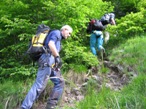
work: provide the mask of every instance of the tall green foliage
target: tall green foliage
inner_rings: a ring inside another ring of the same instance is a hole
[[[2,60],[0,60],[1,68],[1,72],[8,72],[3,69],[11,68],[13,72],[17,72],[14,67],[20,68],[20,70],[24,71],[25,67],[28,68],[24,65],[27,65],[31,63],[31,62],[25,53],[28,47],[28,45],[29,41],[33,34],[35,34],[37,26],[42,23],[49,25],[52,29],[59,29],[62,25],[67,24],[71,25],[73,28],[74,32],[72,38],[68,41],[73,43],[64,43],[63,45],[64,51],[63,49],[62,57],[65,57],[66,54],[68,58],[62,58],[64,59],[64,63],[69,64],[67,65],[74,63],[83,64],[87,67],[92,65],[96,65],[99,63],[92,61],[96,59],[97,58],[88,53],[89,49],[89,48],[85,46],[89,43],[88,40],[88,36],[87,36],[85,31],[87,22],[92,18],[97,18],[101,17],[104,13],[108,11],[112,11],[113,8],[110,3],[99,0],[90,1],[88,0],[53,0],[55,1],[49,0],[2,0],[0,6],[1,7],[0,14],[0,22],[1,26],[0,33],[0,52],[1,52],[0,56]],[[67,55],[69,50],[71,49],[70,54],[71,55]],[[78,54],[75,53],[75,50],[77,50]],[[75,47],[77,49],[72,49]],[[80,59],[82,56],[82,60]]]
[[[144,9],[145,9],[146,5],[146,1],[144,0],[102,0],[105,1],[110,1],[114,7],[114,11],[115,11],[117,17],[119,18],[128,14],[132,12],[137,13],[135,12],[139,12],[139,10]]]
[[[146,17],[145,14],[146,16],[146,11],[144,10],[141,11],[136,13],[130,12],[132,13],[128,14],[120,19],[116,19],[116,21],[117,25],[115,26],[109,26],[107,29],[108,32],[109,30],[111,37],[110,41],[107,45],[107,47],[111,47],[112,48],[114,46],[116,46],[124,42],[126,42],[124,41],[130,38],[132,38],[138,35],[140,36],[141,35],[145,34],[146,28],[146,20],[145,22]]]

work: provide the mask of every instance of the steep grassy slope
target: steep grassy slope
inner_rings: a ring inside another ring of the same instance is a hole
[[[78,103],[76,109],[144,109],[146,106],[146,73],[145,75],[146,67],[146,53],[145,51],[146,37],[137,37],[128,40],[123,44],[122,44],[118,47],[113,49],[110,55],[110,61],[112,61],[115,65],[119,64],[125,66],[129,66],[137,72],[137,76],[130,81],[128,85],[124,86],[124,88],[119,91],[115,91],[111,90],[110,89],[103,86],[100,91],[96,92],[94,88],[89,90],[88,94],[82,102]],[[135,72],[130,71],[132,72],[125,72],[126,75],[131,75]]]

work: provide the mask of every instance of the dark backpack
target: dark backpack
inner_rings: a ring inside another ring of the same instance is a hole
[[[105,15],[101,17],[101,21],[103,25],[106,25],[110,23],[110,15],[109,14],[105,14]]]
[[[28,48],[27,52],[32,60],[35,61],[37,61],[40,57],[42,54],[42,53],[46,52],[47,54],[47,50],[45,46],[44,47],[44,42],[46,38],[46,37],[50,31],[50,27],[47,26],[43,24],[42,24],[40,25],[39,25],[37,30],[36,35],[33,36],[30,42],[29,49]]]
[[[102,24],[100,20],[96,19],[94,19],[90,20],[90,22],[88,24],[87,29],[87,33],[92,33],[92,31],[96,30],[103,31],[105,28]]]
[[[101,21],[103,25],[111,24],[111,20],[112,18],[115,19],[115,14],[113,13],[109,13],[105,14],[105,15],[101,17]]]

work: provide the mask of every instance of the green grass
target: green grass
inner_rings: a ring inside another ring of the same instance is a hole
[[[12,109],[16,108],[16,106],[20,105],[22,100],[24,99],[24,97],[31,86],[30,82],[31,83],[33,83],[29,81],[33,81],[28,79],[27,78],[27,82],[21,81],[19,81],[15,82],[11,80],[7,80],[5,81],[1,84],[0,85],[0,109]]]
[[[146,76],[142,75],[139,76],[132,81],[129,85],[124,88],[119,96],[120,96],[120,101],[119,99],[121,107],[125,108],[126,109],[144,109],[146,106]]]
[[[96,93],[95,88],[92,87],[92,90],[90,87],[88,93],[84,100],[77,104],[75,109],[144,109],[146,106],[146,73],[145,75],[146,67],[146,54],[145,50],[146,38],[144,37],[138,37],[131,39],[127,40],[124,44],[122,44],[118,47],[112,50],[112,52],[110,55],[110,60],[116,64],[123,64],[128,66],[132,66],[138,73],[138,76],[132,80],[129,84],[124,87],[121,91],[117,92],[110,90],[104,87],[99,91],[97,92]]]
[[[88,94],[83,101],[82,101],[74,108],[77,109],[144,109],[146,106],[146,76],[142,76],[142,75],[133,80],[130,84],[124,87],[121,91],[117,92],[112,91],[109,89],[104,87],[98,92],[94,90],[96,89],[90,87],[88,93]]]
[[[116,64],[124,64],[129,65],[134,67],[132,68],[136,68],[134,69],[138,71],[138,72],[145,73],[146,69],[145,64],[146,66],[146,56],[145,47],[146,41],[146,37],[135,37],[137,38],[130,39],[119,47],[112,50],[112,52],[110,56],[110,60],[111,60]]]

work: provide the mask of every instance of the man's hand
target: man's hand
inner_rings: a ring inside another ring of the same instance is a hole
[[[56,56],[55,59],[55,65],[56,69],[60,69],[62,66],[62,62],[59,56]]]

